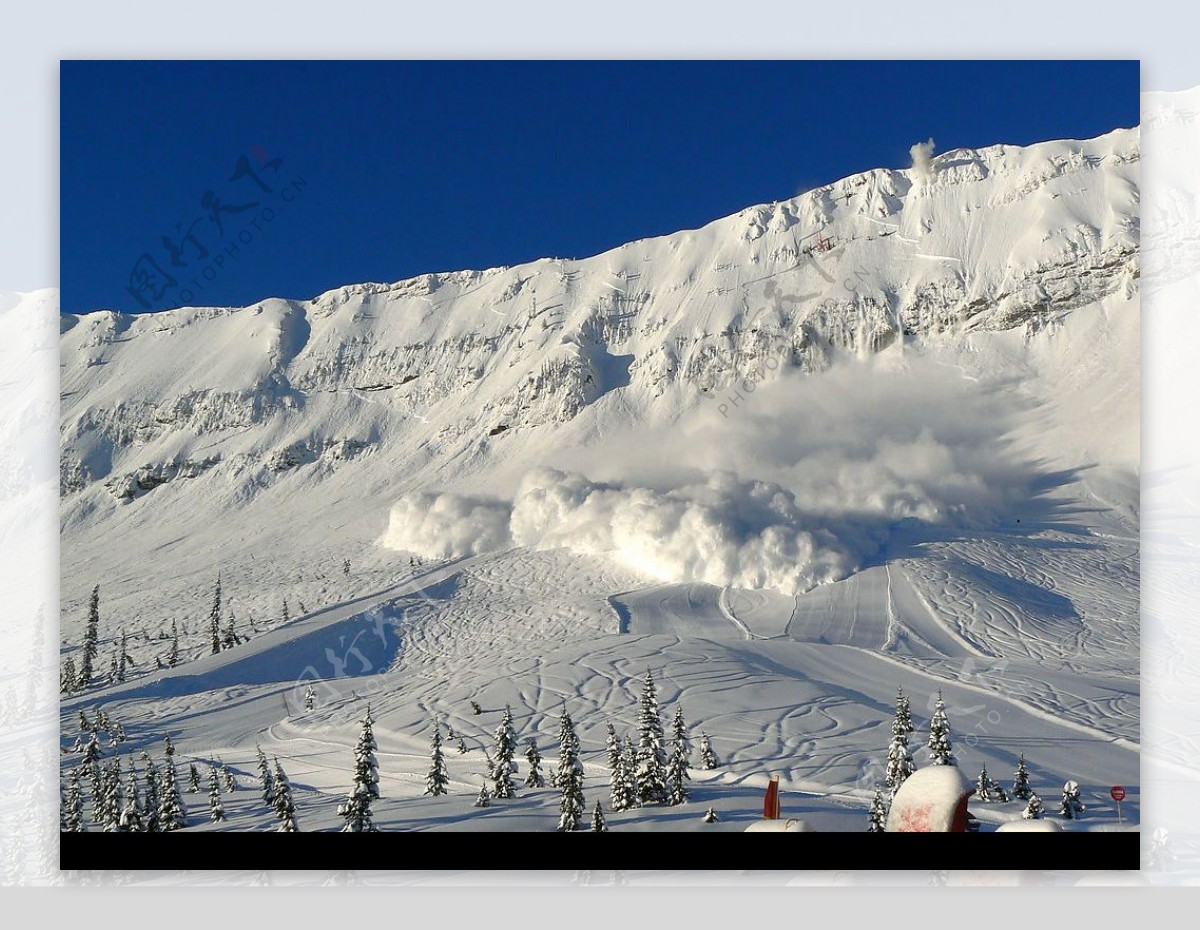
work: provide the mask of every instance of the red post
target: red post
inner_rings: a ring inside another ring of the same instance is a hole
[[[776,820],[780,818],[779,775],[772,775],[765,796],[763,818],[770,820]]]

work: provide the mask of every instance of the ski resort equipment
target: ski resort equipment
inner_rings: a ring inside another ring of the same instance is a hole
[[[928,766],[917,771],[904,782],[894,797],[884,832],[967,832],[971,818],[967,808],[967,799],[975,790],[955,765]]]
[[[763,816],[764,820],[778,820],[780,816],[779,783],[779,775],[772,775],[765,795]]]

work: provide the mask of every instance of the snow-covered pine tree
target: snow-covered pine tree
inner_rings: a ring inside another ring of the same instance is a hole
[[[126,630],[122,628],[120,634],[116,672],[115,676],[117,682],[125,682],[127,677],[127,664],[130,660],[128,653]]]
[[[60,694],[72,694],[77,690],[79,675],[72,657],[68,655],[62,665],[60,676]]]
[[[1007,803],[1010,799],[1008,794],[1000,783],[989,777],[989,792],[994,802]]]
[[[135,767],[131,761],[125,796],[125,805],[121,815],[120,825],[122,832],[145,832],[144,813],[139,792],[137,773]]]
[[[888,809],[881,789],[875,789],[868,817],[868,832],[872,833],[885,831]]]
[[[915,729],[912,722],[908,699],[901,689],[898,689],[896,710],[892,725],[890,742],[887,755],[885,775],[885,783],[893,796],[906,779],[914,772],[915,766],[909,746],[909,736]]]
[[[627,793],[628,779],[626,768],[625,757],[619,747],[610,770],[610,806],[614,812],[620,812],[634,806],[634,798]]]
[[[169,832],[185,828],[187,824],[187,815],[178,786],[176,769],[173,757],[169,755],[165,762],[160,788],[160,798],[158,818],[159,828],[162,832]]]
[[[608,763],[610,770],[615,770],[619,759],[621,755],[621,745],[613,723],[609,721],[606,726],[606,748],[608,759]]]
[[[232,792],[238,790],[239,786],[233,772],[228,765],[218,758],[217,761],[226,792]]]
[[[593,812],[591,822],[591,832],[607,832],[608,830],[602,809],[601,803],[597,799]]]
[[[1081,789],[1077,782],[1069,780],[1064,784],[1060,809],[1060,815],[1065,819],[1080,819],[1086,808],[1081,799]]]
[[[706,733],[702,733],[700,746],[701,768],[705,770],[715,770],[719,765],[718,760],[711,746],[710,738]]]
[[[174,668],[178,665],[179,655],[179,638],[177,622],[173,618],[172,623],[171,645],[167,659],[167,667]]]
[[[687,743],[686,725],[681,705],[677,705],[673,721],[672,749],[666,770],[667,803],[672,806],[686,803],[689,797],[686,782],[691,780],[688,771],[690,760],[690,750]]]
[[[287,776],[277,758],[274,758],[274,770],[273,774],[275,787],[274,810],[280,825],[277,832],[299,832],[295,817],[295,809],[293,796]]]
[[[89,686],[94,676],[94,665],[98,651],[99,601],[99,584],[96,584],[92,592],[89,603],[89,615],[84,635],[82,652],[77,683],[79,691]]]
[[[1022,753],[1019,758],[1019,762],[1014,777],[1013,789],[1012,793],[1014,798],[1021,800],[1028,800],[1031,794],[1031,790],[1029,780],[1029,773],[1027,768],[1024,754]]]
[[[660,715],[656,688],[651,670],[648,668],[639,707],[638,726],[639,739],[637,753],[637,766],[636,773],[640,803],[660,803],[666,800],[667,792],[665,776],[666,758],[663,746],[663,730]]]
[[[706,809],[703,819],[703,823],[713,823],[718,821],[718,815],[713,806]]]
[[[579,743],[571,717],[564,707],[560,722],[560,752],[556,781],[561,793],[559,831],[569,832],[577,829],[585,813],[585,801],[582,788],[583,784],[583,769],[579,757]]]
[[[289,609],[286,597],[284,597],[282,605],[282,623],[287,624],[290,620],[290,616]]]
[[[191,763],[189,766],[189,772],[188,791],[191,793],[200,793],[202,789],[199,770],[195,764]]]
[[[485,808],[490,806],[490,794],[485,782],[485,784],[481,785],[480,791],[473,805],[478,808]]]
[[[957,765],[951,746],[951,732],[945,704],[940,690],[930,725],[930,732],[928,744],[931,765]]]
[[[149,756],[143,752],[142,757],[145,768],[144,780],[145,784],[145,799],[144,803],[145,825],[146,832],[160,832],[161,828],[159,817],[161,802],[159,787],[160,777],[158,770]]]
[[[512,776],[516,746],[516,737],[513,727],[511,709],[507,704],[502,719],[495,732],[495,749],[496,755],[492,775],[494,786],[494,796],[499,799],[512,798],[515,792]]]
[[[315,709],[316,699],[316,689],[310,684],[307,688],[304,699],[304,706],[306,711],[311,711]]]
[[[218,574],[214,590],[213,602],[210,612],[209,623],[210,627],[211,653],[215,655],[221,651],[220,623],[221,615],[221,583],[219,572]]]
[[[72,768],[68,776],[67,789],[65,798],[63,802],[62,825],[63,832],[86,832],[82,809],[82,795],[80,785],[80,773],[78,768]]]
[[[223,649],[230,649],[241,644],[242,638],[236,633],[234,612],[231,609],[226,616],[226,624],[221,639],[221,644]]]
[[[425,781],[425,795],[436,796],[446,794],[449,779],[443,752],[440,726],[435,722],[434,732],[431,741],[431,755],[430,768]]]
[[[172,759],[175,753],[175,747],[169,735],[164,737],[164,755],[168,760]]]
[[[371,807],[373,799],[378,798],[378,772],[375,752],[377,748],[373,734],[371,713],[369,705],[362,720],[359,740],[355,752],[354,782],[346,802],[337,810],[346,822],[342,832],[374,832]]]
[[[986,768],[984,764],[977,779],[975,795],[976,799],[982,802],[989,802],[993,800],[991,792],[992,781],[989,777]]]
[[[257,762],[261,792],[264,803],[269,806],[273,804],[274,794],[274,788],[273,779],[269,763],[265,754],[260,746],[256,744]]]
[[[1024,819],[1041,819],[1045,808],[1036,792],[1031,791],[1028,797],[1028,803],[1022,815]]]
[[[209,798],[210,820],[214,822],[220,822],[226,819],[222,801],[218,771],[216,767],[213,767],[210,772],[209,787]]]
[[[526,788],[536,789],[545,787],[545,779],[541,770],[542,759],[535,739],[530,739],[526,754],[527,766],[527,773],[524,783]]]
[[[123,802],[121,782],[121,767],[119,758],[115,758],[106,765],[102,779],[102,828],[104,832],[119,832],[121,828],[121,815],[123,807]]]

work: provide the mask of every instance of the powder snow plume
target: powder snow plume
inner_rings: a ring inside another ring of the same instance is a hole
[[[988,391],[978,390],[944,367],[909,361],[901,371],[854,363],[814,376],[786,379],[756,390],[754,404],[731,419],[710,410],[655,434],[653,443],[636,432],[611,442],[603,465],[586,459],[528,470],[509,500],[448,492],[407,494],[394,505],[382,545],[432,558],[464,557],[513,547],[558,548],[612,558],[654,579],[799,593],[848,576],[880,552],[900,526],[958,526],[990,520],[1013,500],[1026,496],[1026,472],[1006,460],[995,440],[1003,432],[1004,412]],[[666,450],[658,460],[645,449]],[[936,402],[954,396],[953,405]]]
[[[935,140],[931,137],[927,141],[916,143],[910,147],[910,153],[912,160],[912,167],[918,179],[926,182],[932,178],[932,158],[935,148]]]

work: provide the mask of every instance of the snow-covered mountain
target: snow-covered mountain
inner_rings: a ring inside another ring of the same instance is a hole
[[[108,311],[61,318],[63,640],[77,646],[91,586],[102,583],[106,641],[128,626],[145,668],[174,617],[192,654],[205,654],[206,593],[219,570],[240,622],[273,631],[242,647],[268,666],[291,661],[281,605],[331,624],[381,610],[406,618],[400,645],[373,656],[374,667],[427,673],[428,687],[396,704],[391,725],[401,742],[479,685],[478,668],[511,680],[534,715],[586,687],[568,680],[581,655],[612,650],[622,668],[674,643],[680,667],[659,659],[712,729],[737,730],[709,694],[711,671],[691,681],[683,667],[790,668],[807,677],[834,660],[804,651],[844,645],[873,655],[871,670],[850,660],[826,690],[806,678],[805,699],[817,703],[853,681],[868,712],[838,717],[872,729],[896,675],[939,681],[969,704],[983,692],[1024,721],[1123,741],[1080,757],[1098,784],[1124,766],[1136,782],[1138,426],[1139,148],[1136,130],[1118,130],[1093,140],[953,150],[905,169],[877,169],[673,235],[634,242],[589,259],[549,258],[514,267],[430,274],[397,283],[349,285],[308,300],[267,299],[247,308],[189,308],[137,317]],[[796,752],[801,731],[753,729],[730,736],[724,751],[750,774],[763,756]],[[791,774],[792,785],[854,785],[855,764],[836,740],[821,749],[829,765]],[[513,663],[576,641],[555,667],[563,685],[525,693]],[[222,688],[235,686],[223,654],[189,664],[188,675],[211,668]],[[961,671],[975,662],[1000,663],[1003,681]],[[695,642],[741,641],[718,660]],[[303,672],[300,667],[272,671],[271,683]],[[421,610],[395,607],[416,592]]]

